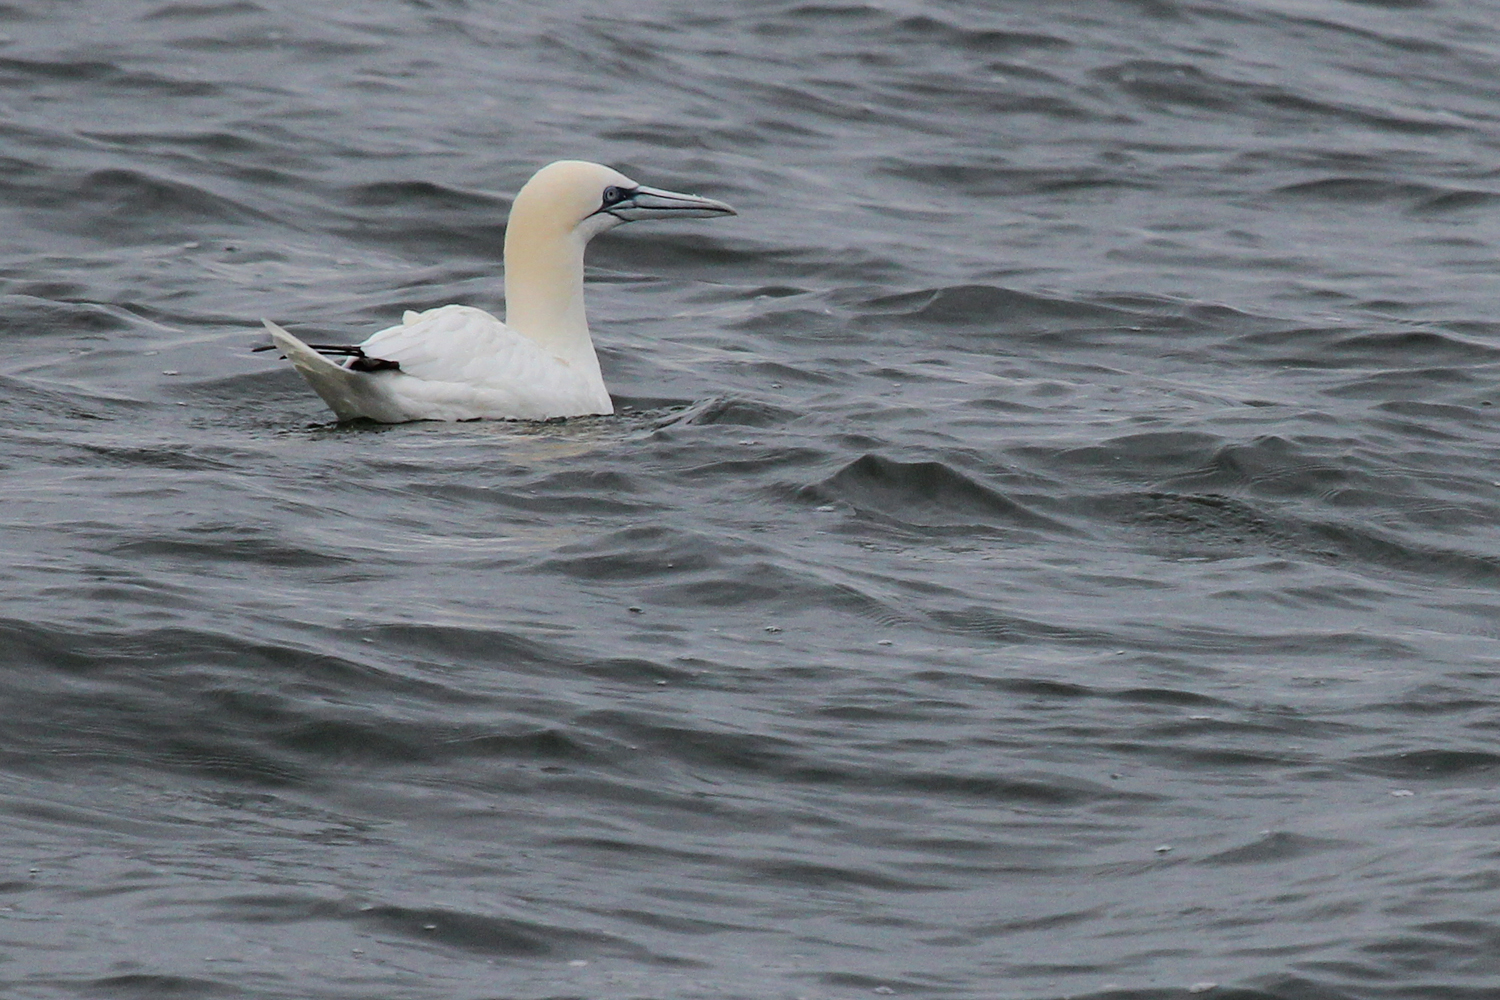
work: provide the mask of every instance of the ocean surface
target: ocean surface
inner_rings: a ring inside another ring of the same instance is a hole
[[[0,5],[0,988],[6,999],[845,1000],[1495,1000],[1500,983],[1500,1],[1481,0],[1079,0],[1067,3],[874,0],[503,2],[497,0],[18,0]],[[317,341],[356,342],[410,310],[457,302],[503,311],[500,250],[510,200],[534,169],[557,157],[606,161],[644,183],[729,200],[738,218],[631,225],[595,240],[589,255],[589,316],[618,414],[563,422],[341,425],[265,340],[261,316]]]

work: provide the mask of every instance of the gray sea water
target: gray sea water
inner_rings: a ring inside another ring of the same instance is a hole
[[[1045,1000],[1492,1000],[1500,995],[1500,323],[1500,5],[1492,0],[1076,0],[1072,2],[351,0],[14,0],[0,8],[0,991],[6,998],[602,998]],[[339,424],[285,363],[260,353],[262,315],[316,340],[354,342],[411,310],[457,301],[501,312],[500,249],[510,198],[536,167],[564,156],[609,162],[642,182],[729,200],[739,218],[624,227],[592,244],[588,308],[618,416],[555,423]]]

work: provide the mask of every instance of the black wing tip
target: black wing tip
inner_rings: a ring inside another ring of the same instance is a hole
[[[355,345],[306,344],[310,348],[325,356],[348,359],[347,369],[361,372],[400,371],[400,366],[398,362],[370,356],[365,353],[362,347]],[[276,350],[275,344],[252,347],[252,353]]]
[[[399,362],[367,356],[362,351],[346,366],[352,370],[361,372],[400,371]]]

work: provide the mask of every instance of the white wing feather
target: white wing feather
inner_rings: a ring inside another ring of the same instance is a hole
[[[369,373],[368,377],[380,380],[393,401],[414,419],[534,419],[612,413],[612,403],[597,372],[582,371],[545,350],[482,310],[451,304],[418,314],[408,311],[402,324],[377,332],[360,345],[368,357],[396,362],[401,370]]]
[[[530,340],[507,327],[492,315],[473,307],[450,305],[420,313],[406,312],[404,322],[375,333],[360,345],[367,356],[397,362],[407,375],[432,381],[478,384],[495,381],[509,382],[528,368],[546,368],[562,363]]]

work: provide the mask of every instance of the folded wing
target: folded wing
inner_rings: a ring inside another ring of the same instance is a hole
[[[406,400],[412,412],[437,419],[455,419],[449,412],[494,417],[532,419],[612,412],[612,403],[596,372],[579,371],[481,309],[451,304],[419,313],[407,312],[401,324],[376,333],[360,345],[366,357],[396,363],[401,377],[392,379],[391,389]]]

